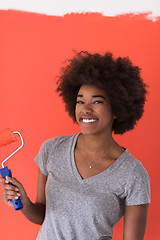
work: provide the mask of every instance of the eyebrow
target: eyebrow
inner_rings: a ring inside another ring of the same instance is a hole
[[[98,97],[105,99],[105,97],[101,95],[92,95],[92,98],[100,98]],[[77,95],[77,97],[83,97],[83,95],[79,95],[81,94]]]

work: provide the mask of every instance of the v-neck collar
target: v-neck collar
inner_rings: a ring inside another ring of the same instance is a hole
[[[93,181],[98,178],[103,177],[108,177],[111,173],[113,171],[126,159],[128,154],[128,150],[126,148],[124,151],[119,157],[110,167],[103,171],[102,172],[90,177],[86,178],[82,178],[77,168],[75,160],[75,156],[74,151],[75,153],[75,147],[77,142],[78,136],[81,134],[79,133],[77,134],[75,134],[73,140],[71,150],[71,159],[72,169],[75,176],[81,184],[82,183],[88,183]]]

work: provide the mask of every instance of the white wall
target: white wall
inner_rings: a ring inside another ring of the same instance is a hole
[[[152,12],[151,16],[153,17],[160,16],[160,0],[0,0],[0,9],[13,9],[32,12],[41,13],[49,15],[57,15],[62,16],[66,13],[77,12],[99,12],[106,16],[113,16],[118,14],[131,13],[148,12]]]

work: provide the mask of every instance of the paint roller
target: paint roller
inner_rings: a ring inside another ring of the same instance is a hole
[[[11,177],[12,177],[12,175],[11,170],[6,167],[8,166],[4,167],[4,163],[9,159],[16,153],[24,146],[24,142],[21,134],[18,132],[17,131],[13,132],[8,128],[3,131],[0,132],[0,147],[6,146],[7,145],[13,142],[17,141],[16,135],[20,135],[19,136],[21,140],[21,146],[18,148],[11,154],[2,162],[2,169],[0,169],[0,173],[3,178],[6,178],[6,176]],[[23,205],[19,197],[17,200],[12,200],[15,210],[19,210],[23,208]],[[10,183],[8,184],[12,185],[14,184]]]

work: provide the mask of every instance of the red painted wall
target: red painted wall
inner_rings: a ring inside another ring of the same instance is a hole
[[[143,117],[138,124],[134,131],[116,137],[120,144],[126,147],[140,160],[146,168],[151,178],[151,184],[152,202],[149,209],[148,223],[145,240],[159,240],[160,232],[159,224],[160,220],[159,187],[159,171],[160,167],[159,160],[160,151],[159,134],[159,125],[160,113],[158,104],[160,97],[159,91],[160,85],[159,81],[160,75],[160,21],[153,22],[149,20],[142,14],[137,16],[131,15],[125,15],[114,17],[105,17],[100,14],[73,14],[62,17],[49,16],[15,11],[0,11],[0,109],[1,113],[0,122],[0,131],[8,127],[13,131],[17,130],[21,132],[25,141],[25,145],[21,151],[8,161],[7,166],[11,168],[14,176],[22,182],[30,198],[34,201],[36,196],[37,171],[37,167],[33,160],[37,153],[42,142],[46,139],[60,135],[76,133],[80,130],[71,120],[66,113],[62,102],[55,92],[56,86],[56,75],[60,74],[59,70],[65,59],[73,56],[73,50],[87,50],[93,52],[101,52],[110,51],[116,56],[129,56],[134,64],[141,66],[142,70],[142,76],[149,87],[148,101],[145,107],[145,112]],[[39,226],[34,225],[24,218],[21,213],[13,210],[0,201],[0,229],[1,239],[31,240],[35,239],[39,230]],[[11,151],[19,146],[20,142],[16,142],[8,146],[0,149],[0,161],[4,159]],[[122,220],[115,228],[113,240],[117,240],[122,239]]]

